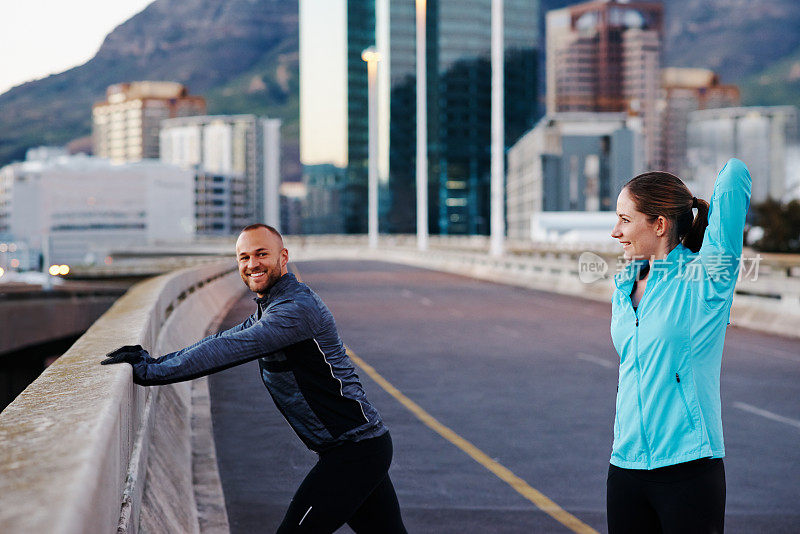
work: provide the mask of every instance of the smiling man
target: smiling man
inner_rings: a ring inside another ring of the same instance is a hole
[[[340,338],[332,314],[316,294],[287,270],[288,252],[278,231],[268,225],[256,224],[244,228],[237,241],[236,250],[239,272],[246,286],[256,294],[257,311],[242,323],[230,329],[210,336],[177,352],[153,359],[141,346],[126,346],[109,353],[103,364],[130,363],[133,367],[133,381],[141,385],[160,385],[192,379],[257,359],[262,380],[280,411],[305,445],[319,455],[319,459],[296,492],[278,532],[333,532],[346,522],[355,532],[405,533],[396,494],[388,474],[392,456],[391,437],[378,412],[367,400],[362,386]]]

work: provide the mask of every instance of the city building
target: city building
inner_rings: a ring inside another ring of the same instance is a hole
[[[546,18],[546,105],[548,114],[570,111],[625,112],[642,118],[645,164],[646,168],[662,168],[664,159],[661,153],[660,72],[663,24],[663,8],[660,2],[595,0],[548,12]]]
[[[640,119],[623,112],[565,112],[545,116],[508,151],[506,198],[507,230],[509,239],[530,239],[536,237],[535,217],[542,212],[589,212],[612,211],[616,210],[616,197],[628,180],[643,170],[643,151]]]
[[[705,69],[673,67],[662,69],[661,76],[662,97],[664,102],[663,116],[662,120],[664,169],[679,176],[684,176],[686,172],[687,128],[689,113],[699,110],[739,106],[740,94],[737,86],[720,84],[719,77],[712,71]]]
[[[152,160],[123,164],[113,164],[109,160],[81,155],[40,159],[30,159],[0,168],[0,181],[6,201],[0,213],[0,220],[7,221],[8,233],[18,248],[25,252],[25,264],[19,268],[39,268],[50,263],[80,264],[101,262],[110,251],[153,242],[184,242],[193,238],[195,227],[193,193],[195,176],[193,172]]]
[[[491,0],[431,0],[421,4],[426,6],[426,66],[427,90],[429,231],[434,234],[487,234],[489,230],[491,71],[490,57],[491,25]],[[416,229],[416,16],[415,2],[390,2],[370,0],[351,0],[347,2],[348,134],[348,164],[343,202],[345,232],[367,232],[367,90],[366,67],[360,56],[365,47],[375,45],[383,58],[379,66],[379,93],[383,81],[386,92],[379,94],[380,108],[385,114],[379,118],[379,137],[385,140],[386,148],[379,142],[379,169],[385,182],[381,191],[381,230],[395,233],[413,233]],[[505,144],[510,146],[533,125],[537,116],[537,98],[538,0],[506,0],[504,4]]]
[[[798,110],[795,106],[776,106],[772,107],[745,107],[713,109],[691,112],[688,119],[687,134],[688,141],[687,160],[692,189],[696,196],[708,199],[713,191],[714,183],[718,172],[729,158],[735,157],[743,161],[749,168],[752,179],[751,205],[771,198],[775,200],[787,200],[794,195],[800,180],[800,169],[797,165],[800,146]]]
[[[5,166],[0,173],[0,242],[11,240],[10,226],[11,206],[15,174],[14,169],[20,168],[20,164]],[[37,162],[42,165],[68,155],[68,151],[65,147],[55,146],[40,146],[27,149],[25,162]],[[0,265],[0,267],[5,267],[5,265]],[[8,252],[7,248],[4,252]]]
[[[281,211],[280,209],[282,234],[287,235],[298,235],[303,233],[303,208],[307,194],[307,189],[305,184],[301,182],[285,182],[281,184],[280,191]]]
[[[204,114],[206,109],[204,97],[188,95],[188,89],[181,84],[173,82],[140,81],[110,85],[107,89],[105,101],[95,103],[92,110],[93,132],[93,152],[95,156],[109,159],[114,162],[128,162],[159,157],[159,134],[160,124],[163,119]]]
[[[346,0],[347,26],[346,32],[347,44],[346,56],[347,102],[347,152],[348,162],[344,190],[340,199],[343,230],[348,233],[367,233],[368,145],[368,82],[366,64],[362,59],[362,53],[366,48],[376,45],[376,5],[380,0]],[[388,117],[380,117],[381,121],[379,127],[385,129],[388,122]],[[379,67],[382,71],[386,69],[387,57],[382,57]],[[314,223],[308,228],[318,228]]]
[[[557,245],[572,244],[582,244],[593,247],[600,245],[615,246],[612,250],[619,250],[619,242],[610,236],[617,220],[617,214],[613,211],[592,211],[582,212],[568,211],[564,212],[542,211],[533,214],[529,222],[530,235],[529,239],[539,242],[553,243]]]
[[[232,235],[237,233],[248,224],[247,209],[247,184],[244,175],[240,173],[213,173],[203,170],[199,167],[189,167],[194,170],[195,176],[194,194],[195,218],[195,226],[197,235]]]
[[[330,164],[303,166],[303,183],[306,189],[306,193],[302,210],[302,230],[304,234],[338,234],[345,233],[345,219],[342,215],[343,201],[347,170]]]
[[[239,181],[243,182],[244,190],[241,197],[236,193],[229,197],[232,202],[242,203],[228,207],[229,221],[223,224],[224,230],[215,230],[210,233],[235,233],[244,226],[257,222],[263,222],[279,228],[281,224],[280,213],[280,120],[248,115],[212,115],[174,118],[162,121],[160,135],[161,161],[187,168],[197,169],[199,175],[209,174],[221,178],[216,190],[230,182],[232,192],[237,190]]]
[[[13,173],[9,171],[9,166],[5,166],[0,172],[0,243],[4,242],[10,239],[10,214],[13,190],[14,177]]]

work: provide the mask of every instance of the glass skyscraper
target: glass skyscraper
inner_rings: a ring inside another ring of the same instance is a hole
[[[491,0],[427,0],[427,70],[429,197],[429,227],[432,234],[487,234],[489,230],[489,195],[491,84],[490,46],[491,34]],[[381,230],[396,233],[413,233],[416,229],[416,48],[415,2],[390,0],[388,4],[388,65],[389,69],[388,186],[384,191],[391,197],[381,202]],[[366,67],[360,59],[361,50],[375,43],[375,0],[348,0],[348,179],[346,208],[347,232],[366,231],[367,119]],[[538,16],[539,0],[504,0],[505,78],[505,145],[510,146],[534,124],[538,107],[537,76]]]
[[[355,1],[347,0],[347,84],[348,106],[347,114],[348,128],[348,164],[342,202],[344,231],[348,233],[367,233],[367,188],[368,166],[368,84],[366,64],[361,57],[363,50],[375,44],[376,29],[375,8],[375,1]]]

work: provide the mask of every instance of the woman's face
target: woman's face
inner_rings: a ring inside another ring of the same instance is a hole
[[[664,233],[664,223],[663,218],[659,218],[652,222],[648,221],[648,217],[636,209],[633,199],[629,194],[627,188],[623,188],[617,199],[617,221],[611,233],[612,237],[618,239],[623,248],[624,257],[628,260],[635,260],[650,259],[660,253],[661,237]]]

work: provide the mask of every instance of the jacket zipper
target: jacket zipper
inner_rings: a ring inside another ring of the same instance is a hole
[[[646,288],[637,308],[633,310],[635,315],[635,343],[636,353],[635,357],[637,370],[637,386],[640,421],[640,425],[643,441],[645,448],[647,467],[649,470],[650,466],[651,449],[647,438],[643,412],[641,386],[642,380],[641,369],[639,357],[638,329],[639,325],[639,315],[638,311],[642,309],[642,304],[651,291],[652,283],[653,279],[648,279]],[[632,299],[628,293],[628,299],[632,307]],[[650,273],[648,273],[648,278]]]
[[[635,336],[636,357],[637,379],[638,405],[639,403],[640,424],[641,432],[646,454],[647,467],[649,470],[650,464],[650,448],[646,434],[646,429],[644,423],[644,417],[642,403],[641,384],[642,380],[641,375],[641,368],[639,358],[638,333],[639,320],[637,315],[636,321]]]
[[[685,408],[691,429],[694,431],[695,427],[692,415],[688,405],[680,378],[679,374],[677,371],[675,375],[678,389]]]

